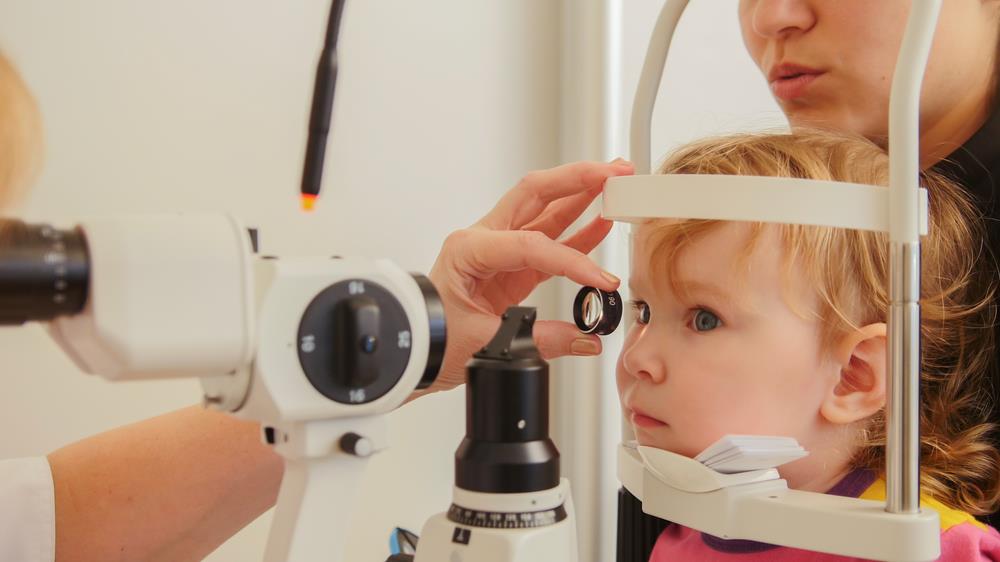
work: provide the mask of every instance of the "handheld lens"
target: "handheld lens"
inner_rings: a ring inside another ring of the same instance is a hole
[[[583,287],[578,293],[574,301],[573,310],[574,321],[581,332],[589,334],[608,335],[614,332],[622,319],[622,301],[618,291],[606,292],[593,287]]]

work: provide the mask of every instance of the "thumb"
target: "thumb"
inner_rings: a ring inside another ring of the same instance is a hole
[[[550,359],[571,355],[580,356],[590,356],[599,355],[602,350],[602,343],[598,336],[590,334],[582,334],[574,324],[562,321],[537,321],[534,325],[533,333],[535,342],[543,358]]]

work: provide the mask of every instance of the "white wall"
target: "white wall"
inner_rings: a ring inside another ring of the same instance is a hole
[[[175,0],[171,2],[4,0],[0,5],[0,47],[18,64],[40,101],[46,123],[48,162],[25,211],[26,217],[66,223],[79,216],[161,210],[227,210],[260,227],[263,250],[269,253],[386,256],[414,271],[428,271],[446,233],[475,221],[526,171],[557,164],[558,8],[556,1],[526,0],[466,1],[357,0],[348,3],[341,40],[341,74],[324,191],[315,215],[300,215],[296,196],[312,78],[330,0]],[[84,436],[198,401],[199,390],[192,380],[114,385],[79,374],[37,328],[0,330],[0,418],[7,430],[0,434],[0,457],[42,454]],[[347,560],[384,560],[390,528],[398,523],[417,531],[428,515],[448,508],[453,454],[464,429],[461,391],[417,401],[391,416],[392,449],[375,460],[364,493],[368,503],[355,520]],[[268,523],[265,516],[209,558],[217,562],[260,560]]]
[[[766,81],[744,49],[737,16],[738,0],[691,0],[676,31],[656,103],[652,133],[653,163],[659,161],[671,149],[681,144],[713,134],[783,128],[787,123],[770,94]],[[627,145],[628,116],[651,29],[663,3],[659,0],[620,0],[623,12],[622,80],[626,93],[622,100],[622,146]]]

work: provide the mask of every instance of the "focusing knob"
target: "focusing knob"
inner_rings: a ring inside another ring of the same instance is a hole
[[[365,296],[356,296],[337,303],[334,309],[334,322],[335,356],[339,364],[333,375],[340,377],[340,383],[350,388],[362,388],[372,383],[379,377],[379,367],[375,360],[380,324],[380,310],[378,304],[373,298]]]
[[[370,439],[364,437],[356,433],[351,432],[343,435],[339,442],[341,450],[351,455],[363,458],[371,456],[374,452],[374,447]]]

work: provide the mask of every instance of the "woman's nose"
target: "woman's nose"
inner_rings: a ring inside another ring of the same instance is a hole
[[[659,383],[664,381],[666,377],[666,371],[662,356],[663,346],[654,345],[647,328],[643,328],[640,333],[628,339],[622,352],[622,367],[629,376],[641,379],[646,379],[654,383]]]
[[[790,35],[808,30],[815,25],[816,16],[809,0],[757,0],[753,8],[752,25],[755,34],[772,39],[784,38]]]

